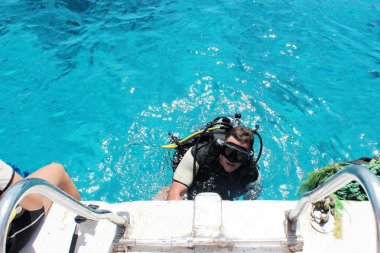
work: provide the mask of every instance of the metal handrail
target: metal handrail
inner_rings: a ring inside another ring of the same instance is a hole
[[[127,226],[129,222],[127,218],[121,217],[107,210],[101,209],[94,210],[89,208],[68,194],[44,180],[35,178],[27,178],[16,183],[5,192],[0,201],[0,253],[5,252],[7,233],[9,226],[11,214],[12,211],[25,196],[34,193],[42,195],[60,204],[64,207],[73,212],[88,219],[93,220],[107,219],[115,224],[119,226]]]
[[[299,217],[307,208],[310,203],[320,200],[333,193],[352,181],[356,181],[360,183],[364,189],[372,206],[376,222],[377,240],[377,252],[380,253],[380,186],[380,182],[376,176],[371,171],[364,167],[359,165],[351,165],[336,174],[322,185],[311,191],[305,193],[300,200],[295,208],[286,212],[286,216],[289,222],[296,223]],[[295,228],[297,226],[291,226]]]

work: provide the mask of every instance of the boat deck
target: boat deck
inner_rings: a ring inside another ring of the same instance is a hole
[[[99,205],[101,209],[107,209],[120,215],[129,212],[130,224],[124,232],[107,220],[95,221],[85,221],[79,225],[76,252],[84,253],[103,252],[289,252],[289,241],[286,236],[284,223],[285,219],[284,211],[292,209],[296,206],[297,201],[266,201],[262,200],[248,201],[222,201],[213,194],[207,194],[194,201],[141,201],[111,204],[103,202],[84,202],[88,204],[94,204]],[[300,219],[300,227],[301,235],[296,243],[303,245],[303,252],[309,253],[332,252],[356,253],[361,252],[371,253],[376,251],[376,232],[375,221],[370,202],[344,202],[345,209],[342,220],[342,239],[336,239],[332,232],[325,234],[318,232],[310,225],[310,210],[306,211]],[[58,204],[53,205],[38,233],[22,252],[54,253],[69,252],[70,244],[76,224],[74,220],[75,214],[65,209]]]

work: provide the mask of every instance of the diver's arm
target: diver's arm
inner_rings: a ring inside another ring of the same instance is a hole
[[[167,198],[167,200],[182,200],[184,195],[187,191],[188,189],[186,186],[181,183],[174,181],[173,181],[170,188]]]
[[[185,154],[182,159],[178,166],[173,176],[173,181],[171,185],[167,199],[168,200],[176,200],[183,199],[184,194],[186,193],[193,180],[193,166],[194,158],[191,152],[192,148],[190,148]],[[196,173],[198,169],[198,163],[196,163]]]

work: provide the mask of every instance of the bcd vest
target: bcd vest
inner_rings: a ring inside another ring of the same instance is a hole
[[[198,150],[195,158],[199,166],[199,168],[187,193],[187,198],[191,200],[195,198],[196,195],[202,192],[214,192],[219,194],[223,200],[232,200],[237,197],[243,195],[247,190],[246,188],[248,184],[257,180],[259,173],[258,169],[254,162],[252,157],[244,163],[237,169],[231,173],[226,172],[220,163],[218,157],[210,160],[206,154],[206,151],[209,144],[202,144]],[[193,157],[195,152],[192,150]]]

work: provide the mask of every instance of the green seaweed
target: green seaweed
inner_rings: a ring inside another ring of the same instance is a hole
[[[333,231],[333,235],[339,240],[342,236],[342,213],[344,209],[342,200],[349,200],[364,201],[369,200],[362,186],[357,182],[353,181],[342,187],[334,193],[329,196],[334,201],[330,204],[332,212],[335,218],[335,225]],[[323,184],[334,175],[345,167],[351,163],[341,162],[335,164],[329,165],[308,174],[306,179],[302,183],[298,192],[299,195],[312,190]],[[376,158],[371,160],[369,164],[362,166],[366,167],[374,173],[380,181],[380,159]]]
[[[302,183],[298,192],[299,195],[312,190],[325,183],[331,177],[342,169],[351,163],[341,162],[335,164],[329,165],[308,174],[306,179]],[[340,200],[353,200],[362,201],[369,200],[362,186],[357,182],[353,181],[344,186],[334,193]],[[380,159],[372,159],[368,165],[362,165],[373,172],[377,177],[380,181]]]
[[[341,167],[349,165],[349,163],[339,163],[335,164],[329,165],[317,170],[312,172],[308,174],[307,178],[303,181],[299,190],[298,193],[300,195],[308,191],[310,191],[316,188],[324,183],[341,169]]]

